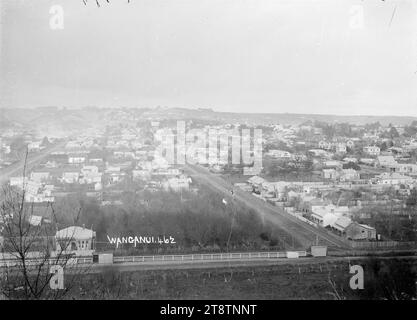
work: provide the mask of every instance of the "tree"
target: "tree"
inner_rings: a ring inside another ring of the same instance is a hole
[[[1,273],[0,284],[0,294],[10,299],[56,299],[64,297],[74,285],[80,274],[87,270],[72,264],[76,261],[69,252],[70,245],[74,240],[72,235],[60,240],[60,249],[55,250],[54,234],[59,225],[58,219],[52,204],[48,204],[45,210],[51,219],[51,223],[33,223],[34,209],[34,204],[27,202],[25,176],[23,175],[22,189],[13,187],[8,184],[4,185],[0,197],[0,233],[2,241],[0,243],[1,250],[0,269]],[[57,290],[53,290],[49,287],[51,280],[54,276],[53,270],[62,271],[68,270],[70,274],[64,282],[64,286]]]
[[[395,127],[391,127],[389,131],[389,138],[391,139],[398,138],[399,136],[399,134],[396,128]]]
[[[417,133],[417,127],[415,126],[405,126],[404,129],[404,136],[411,137],[415,136]]]
[[[343,164],[343,169],[353,169],[359,171],[361,169],[359,165],[353,162],[348,162],[347,164]]]
[[[265,170],[267,175],[272,177],[276,177],[278,176],[280,172],[280,168],[277,162],[273,161],[266,166],[265,165]]]

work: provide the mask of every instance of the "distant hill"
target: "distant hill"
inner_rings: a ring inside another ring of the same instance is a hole
[[[102,116],[101,113],[87,108],[85,110],[79,109],[64,109],[42,108],[27,109],[19,108],[12,109],[4,109],[0,110],[0,122],[12,123],[16,126],[24,127],[28,129],[40,130],[51,129],[64,132],[78,130],[90,127],[93,124],[99,122]]]
[[[168,108],[166,109],[153,109],[150,113],[155,116],[157,113],[162,118],[166,117],[170,118],[187,119],[201,119],[232,123],[236,122],[241,123],[264,124],[280,123],[281,124],[300,124],[309,120],[316,121],[322,121],[330,123],[340,122],[341,123],[345,122],[358,125],[363,125],[367,123],[372,123],[379,122],[383,125],[393,124],[402,126],[410,124],[412,121],[417,120],[417,117],[401,116],[355,116],[333,115],[309,114],[274,113],[242,113],[220,112],[214,111],[210,109],[197,109],[175,108]]]
[[[413,121],[417,120],[417,117],[401,116],[360,116],[313,114],[271,113],[242,113],[220,112],[205,108],[159,108],[122,108],[118,110],[128,110],[144,119],[199,120],[222,123],[235,123],[258,124],[262,125],[271,124],[292,124],[297,125],[305,122],[309,120],[314,121],[323,121],[328,123],[345,122],[358,125],[379,122],[383,125],[393,124],[402,126],[410,124]],[[40,107],[42,108],[22,109],[24,108],[6,109],[0,109],[0,123],[3,128],[13,123],[29,127],[51,127],[64,130],[68,129],[75,130],[89,127],[94,123],[102,123],[106,112],[111,108],[101,108],[89,107],[73,109],[69,108],[64,109],[60,109],[52,107]]]

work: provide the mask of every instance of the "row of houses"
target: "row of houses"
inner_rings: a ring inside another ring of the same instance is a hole
[[[368,225],[358,223],[354,221],[348,216],[349,212],[349,208],[346,206],[337,206],[330,204],[331,205],[319,206],[311,206],[311,220],[317,223],[321,226],[331,229],[351,240],[376,240],[377,236],[376,229]]]
[[[299,199],[300,219],[304,219],[303,212],[312,223],[326,228],[344,237],[354,240],[375,240],[377,237],[376,229],[368,225],[361,224],[351,219],[352,210],[347,206],[343,206],[335,205],[328,201],[318,198],[314,195],[314,191],[334,190],[334,185],[329,185],[323,182],[312,182],[308,183],[302,182],[288,182],[284,181],[270,182],[259,176],[253,176],[247,180],[247,183],[238,183],[234,185],[247,192],[252,192],[259,197],[276,205],[282,205],[288,210],[294,207],[289,207],[292,199]]]

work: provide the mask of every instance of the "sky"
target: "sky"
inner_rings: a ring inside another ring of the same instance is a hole
[[[94,0],[88,0],[86,5],[80,0],[0,0],[0,108],[48,106],[165,107],[211,108],[217,111],[269,113],[305,113],[351,115],[404,115],[417,116],[417,0],[366,0],[149,0],[110,0],[110,4],[103,0],[98,8]]]

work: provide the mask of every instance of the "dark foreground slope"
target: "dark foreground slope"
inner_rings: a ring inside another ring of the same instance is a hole
[[[104,269],[102,273],[85,275],[79,285],[74,287],[69,297],[79,299],[222,299],[226,300],[235,299],[409,299],[416,296],[416,276],[417,264],[415,259],[400,258],[384,259],[371,258],[366,260],[354,260],[336,261],[316,260],[310,263],[291,263],[271,266],[225,267],[205,269],[147,270],[127,272],[120,272],[114,267]],[[353,275],[349,273],[350,265],[359,264],[364,267],[364,290],[351,290],[349,284],[349,280]]]

